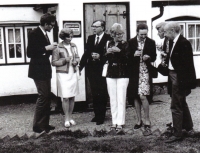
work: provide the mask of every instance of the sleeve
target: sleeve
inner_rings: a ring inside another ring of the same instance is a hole
[[[39,57],[43,55],[45,52],[46,54],[46,51],[45,46],[42,45],[39,38],[37,36],[35,32],[33,31],[29,33],[28,38],[27,54],[28,57],[30,58],[35,57]]]
[[[156,53],[156,47],[155,42],[153,39],[151,45],[149,49],[150,53],[150,62],[154,62],[156,59],[157,54]]]
[[[59,50],[56,48],[57,49],[53,50],[52,57],[52,66],[63,66],[64,64],[65,62],[66,64],[65,60],[67,59],[63,58],[60,58],[59,54]]]

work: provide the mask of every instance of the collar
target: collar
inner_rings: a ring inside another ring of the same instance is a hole
[[[180,35],[180,32],[174,39],[173,41],[175,45],[175,43],[176,43]]]
[[[104,31],[101,35],[97,36],[99,35],[96,35],[95,39],[97,39],[97,37],[99,37],[99,39],[100,41],[104,34]]]
[[[47,34],[46,31],[45,32],[41,26],[40,24],[39,27],[45,36]]]
[[[64,48],[64,46],[63,41],[59,43],[58,46],[59,47]],[[75,47],[75,44],[74,43],[70,43],[71,48],[72,47]]]
[[[138,36],[137,35],[137,40],[138,42],[142,42],[141,39],[140,41]],[[146,39],[146,38],[142,41],[145,43]]]

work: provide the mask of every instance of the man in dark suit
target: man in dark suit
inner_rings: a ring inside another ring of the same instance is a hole
[[[89,36],[87,42],[86,46],[86,50],[83,55],[80,62],[80,72],[85,66],[86,68],[86,73],[90,83],[93,101],[93,105],[95,117],[90,121],[92,122],[96,122],[97,125],[103,124],[104,122],[106,111],[107,98],[108,96],[106,82],[106,78],[102,76],[103,64],[104,66],[103,56],[106,44],[107,41],[112,39],[109,34],[104,33],[105,27],[105,22],[101,20],[97,20],[92,23],[92,27],[94,34]]]
[[[172,23],[167,23],[164,28],[164,34],[169,40],[173,41],[171,49],[169,53],[169,57],[167,63],[169,71],[168,72],[169,80],[171,84],[171,95],[172,99],[171,104],[172,119],[173,125],[173,132],[171,137],[164,142],[169,143],[176,141],[178,141],[182,139],[182,131],[183,129],[189,132],[193,130],[193,123],[190,112],[188,106],[186,102],[186,97],[191,91],[192,88],[193,90],[196,86],[196,76],[193,59],[193,54],[192,47],[189,41],[180,34],[181,28],[179,24],[175,22],[170,22]]]
[[[40,26],[35,29],[29,33],[28,37],[27,56],[32,59],[30,60],[28,76],[29,77],[33,79],[37,89],[38,93],[38,98],[36,104],[35,115],[34,113],[33,130],[35,132],[40,133],[43,131],[47,132],[47,133],[51,130],[55,129],[55,127],[49,125],[50,111],[50,102],[51,84],[51,80],[52,74],[51,65],[49,59],[50,55],[52,54],[52,50],[56,48],[57,44],[50,44],[46,31],[50,32],[50,30],[54,27],[56,19],[55,16],[48,13],[47,13],[42,16],[41,17],[40,22]]]

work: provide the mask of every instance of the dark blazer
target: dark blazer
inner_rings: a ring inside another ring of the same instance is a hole
[[[138,45],[137,36],[128,41],[129,45],[130,59],[129,63],[130,67],[130,78],[128,90],[130,90],[127,92],[132,92],[129,94],[136,95],[138,94],[139,72],[140,57],[136,56],[136,58],[134,55],[136,50],[139,50],[137,49]],[[155,41],[147,37],[145,41],[144,47],[143,50],[143,55],[145,55],[145,54],[150,56],[150,60],[147,60],[146,62],[149,73],[150,79],[150,85],[152,85],[152,75],[150,69],[152,65],[151,66],[151,62],[154,62],[156,59],[156,48]]]
[[[100,75],[101,76],[102,71],[104,63],[105,63],[103,56],[106,43],[108,40],[112,40],[112,38],[107,34],[105,32],[101,40],[97,46],[95,46],[95,39],[96,35],[90,35],[88,38],[86,46],[86,49],[81,59],[80,64],[80,71],[85,67],[87,67],[88,71],[95,71],[99,72],[99,73]],[[96,52],[96,53],[100,54],[100,60],[97,60],[93,61],[92,58],[91,54],[92,52]]]
[[[176,43],[172,52],[171,58],[171,62],[174,69],[176,71],[179,82],[179,88],[182,89],[188,90],[193,89],[196,87],[196,76],[193,59],[193,54],[192,47],[189,41],[181,35],[180,35]],[[167,62],[168,64],[169,62],[169,58]]]
[[[30,32],[28,35],[28,39],[27,56],[32,59],[30,61],[29,68],[28,77],[38,80],[44,80],[51,79],[52,75],[51,65],[50,62],[49,58],[52,53],[52,51],[46,51],[45,46],[49,45],[49,44],[46,38],[40,28],[39,27],[31,31]]]
[[[122,41],[118,43],[117,47],[121,50],[120,52],[116,52],[107,54],[105,49],[105,55],[104,55],[106,60],[108,60],[108,68],[106,77],[111,78],[127,78],[129,77],[128,72],[129,74],[128,63],[129,54],[128,49],[128,43],[126,41]],[[113,48],[111,47],[115,46],[115,42],[113,41],[109,41],[108,46],[108,48]]]

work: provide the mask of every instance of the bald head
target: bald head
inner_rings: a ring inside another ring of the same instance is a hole
[[[162,40],[164,37],[164,26],[168,23],[164,22],[160,22],[162,23],[158,23],[156,26],[157,31],[158,29],[158,35]]]
[[[164,34],[168,39],[173,40],[174,40],[174,38],[181,32],[181,28],[180,25],[176,22],[171,22],[167,23],[164,27]]]

